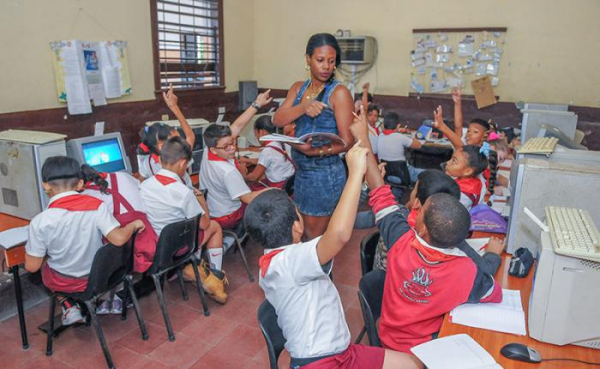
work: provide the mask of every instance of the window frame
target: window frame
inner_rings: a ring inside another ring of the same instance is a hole
[[[224,53],[223,10],[223,0],[214,0],[218,5],[218,48],[218,55],[219,61],[217,70],[219,81],[219,85],[213,86],[199,87],[177,88],[175,90],[178,96],[184,96],[195,95],[204,91],[208,92],[213,91],[219,91],[223,92],[225,89],[225,77],[224,66],[225,62]],[[159,54],[159,49],[158,10],[157,0],[149,0],[150,2],[153,57],[154,79],[154,91],[155,95],[159,95],[167,89],[162,89],[161,82],[161,66]]]

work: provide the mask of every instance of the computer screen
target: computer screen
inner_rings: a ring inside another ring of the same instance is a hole
[[[122,153],[117,139],[115,138],[106,140],[82,144],[82,150],[85,162],[100,172],[114,172],[124,170],[125,166]]]

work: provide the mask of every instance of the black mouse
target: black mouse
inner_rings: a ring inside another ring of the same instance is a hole
[[[500,351],[502,355],[510,359],[532,363],[537,363],[541,362],[541,357],[539,353],[533,349],[529,347],[522,344],[516,343],[511,343],[504,346]]]

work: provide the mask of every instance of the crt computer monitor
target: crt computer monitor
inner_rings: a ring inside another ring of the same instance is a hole
[[[116,132],[97,136],[84,137],[70,140],[67,143],[67,155],[75,159],[80,163],[89,165],[100,172],[111,172],[125,171],[131,173],[131,166],[124,147],[120,133]]]

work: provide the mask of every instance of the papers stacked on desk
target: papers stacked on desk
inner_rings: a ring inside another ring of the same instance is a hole
[[[0,246],[6,250],[24,243],[28,241],[28,231],[29,225],[21,227],[14,228],[1,232],[0,233]]]
[[[490,303],[464,304],[457,307],[450,312],[451,321],[454,323],[484,329],[519,335],[526,335],[525,316],[522,306],[520,291],[503,289],[503,298],[501,303]]]
[[[430,369],[503,369],[489,353],[467,334],[459,334],[433,340],[414,347],[410,350],[416,356]]]

